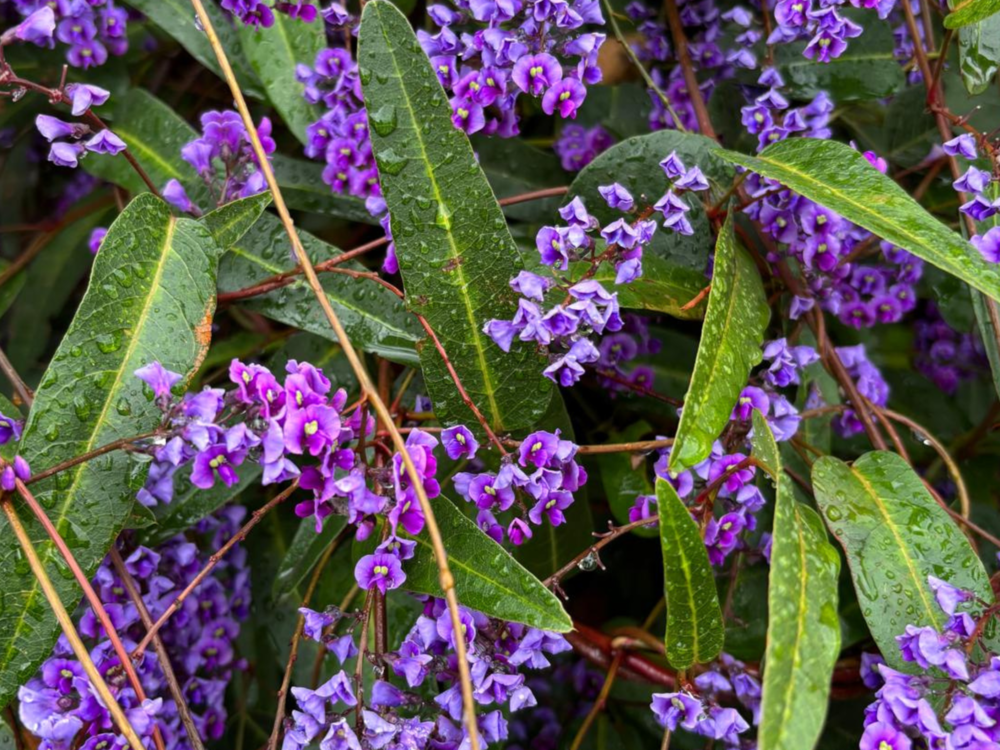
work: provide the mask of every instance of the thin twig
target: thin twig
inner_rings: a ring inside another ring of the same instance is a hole
[[[717,141],[717,135],[712,125],[699,83],[697,79],[689,52],[687,40],[680,17],[677,0],[665,0],[665,9],[667,18],[672,34],[676,56],[681,66],[686,86],[696,117],[701,134]]]
[[[620,649],[615,654],[607,673],[599,695],[585,718],[571,745],[569,750],[579,750],[591,726],[605,706],[609,694],[623,660],[625,651]]]
[[[214,568],[235,545],[245,539],[247,535],[263,518],[267,513],[290,496],[299,487],[297,478],[291,485],[263,506],[252,513],[251,517],[221,548],[211,555],[206,564],[182,592],[172,601],[170,605],[150,628],[132,653],[137,657],[141,655],[159,630],[180,607],[183,603],[207,577]]]
[[[597,555],[606,546],[616,539],[638,528],[658,522],[658,517],[645,518],[619,527],[614,527],[601,535],[595,532],[595,536],[600,536],[599,540],[581,552],[549,577],[543,582],[546,587],[551,588],[558,585],[561,579],[578,566],[586,558]]]
[[[69,644],[102,702],[111,714],[115,723],[134,750],[145,750],[144,746],[94,663],[75,626],[53,585],[11,503],[9,498],[1,500],[0,504],[35,576]]]
[[[203,743],[180,685],[173,670],[168,653],[159,635],[154,635],[152,642],[165,680],[187,734],[190,743],[195,750],[205,750]],[[148,631],[152,626],[152,619],[134,579],[129,571],[116,546],[112,545],[109,554],[113,565],[136,609],[144,626]]]
[[[298,235],[241,90],[219,38],[201,0],[190,0],[219,62],[223,76],[229,85],[237,108],[240,113],[257,160],[272,195],[274,204],[288,235],[295,255],[358,380],[361,391],[368,394],[370,404],[392,437],[394,446],[400,455],[421,509],[439,573],[439,583],[446,600],[452,624],[456,632],[461,632],[461,622],[454,578],[449,568],[447,555],[433,509],[423,487],[422,478],[407,449],[404,439],[395,426],[390,413],[374,387],[365,367],[350,341],[320,282]],[[479,736],[465,639],[458,638],[455,643],[460,686],[462,694],[464,719],[471,750],[479,750]]]
[[[52,541],[83,591],[86,599],[104,631],[139,701],[144,702],[147,697],[133,663],[103,603],[60,533],[31,492],[20,479],[15,479],[16,489]],[[164,750],[165,746],[158,724],[153,723],[153,740],[158,750]]]
[[[134,436],[113,441],[94,450],[57,464],[45,470],[33,475],[25,481],[25,485],[30,485],[73,467],[115,450],[122,449],[138,441],[155,437],[161,434],[159,430],[154,430],[149,432]]]
[[[24,405],[30,408],[33,402],[33,394],[11,363],[0,347],[0,368],[8,379],[16,393]]]

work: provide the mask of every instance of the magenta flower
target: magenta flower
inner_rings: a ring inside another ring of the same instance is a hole
[[[556,58],[546,53],[534,55],[521,56],[515,64],[511,74],[512,80],[521,90],[534,96],[538,96],[561,79],[563,74],[562,68]]]
[[[992,227],[983,235],[973,235],[970,240],[973,245],[979,252],[986,261],[993,263],[1000,263],[1000,227]]]
[[[442,431],[442,443],[449,458],[456,460],[463,458],[469,459],[474,458],[479,446],[473,434],[464,425],[457,425]]]
[[[240,480],[233,467],[241,464],[245,457],[245,451],[231,451],[224,445],[220,444],[212,446],[201,452],[195,457],[191,474],[191,482],[197,487],[204,489],[209,489],[214,486],[216,479],[221,479],[229,488]]]
[[[890,724],[876,721],[866,727],[859,744],[860,750],[911,750],[912,742],[907,736]]]
[[[383,594],[388,590],[398,588],[406,579],[399,560],[394,555],[383,553],[378,553],[373,555],[366,555],[359,560],[355,568],[355,578],[360,588],[368,590],[375,586]]]
[[[341,429],[341,422],[336,409],[316,404],[310,404],[304,408],[289,411],[285,419],[284,428],[284,438],[286,447],[289,452],[301,455],[307,451],[313,456],[319,456],[323,451],[337,442]]]
[[[542,99],[542,108],[545,113],[551,115],[558,109],[560,116],[564,118],[575,118],[579,107],[583,103],[586,96],[586,89],[580,82],[573,78],[563,78],[547,90]]]
[[[172,387],[182,380],[182,375],[165,369],[159,362],[155,361],[136,370],[133,374],[150,387],[156,400],[160,401],[164,400],[169,401]]]

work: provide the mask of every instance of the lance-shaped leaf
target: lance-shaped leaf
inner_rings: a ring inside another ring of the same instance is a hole
[[[206,228],[194,220],[173,218],[167,205],[149,194],[137,197],[113,223],[94,262],[90,283],[76,315],[40,383],[22,436],[20,452],[37,472],[121,438],[153,429],[162,421],[148,388],[132,373],[155,360],[168,369],[191,376],[208,348],[214,311],[218,248]],[[40,503],[73,550],[86,575],[91,576],[128,518],[147,466],[122,452],[113,452],[71,468],[33,486]],[[4,705],[44,658],[48,657],[60,630],[34,578],[19,561],[18,544],[3,521],[0,525],[0,580],[4,581],[3,607],[0,611],[0,703]],[[32,520],[27,529],[66,606],[74,607],[82,594],[40,526]]]
[[[240,35],[246,59],[262,83],[268,98],[278,111],[291,132],[304,144],[308,143],[306,132],[309,125],[319,118],[318,108],[303,98],[303,85],[296,78],[296,69],[299,64],[313,67],[317,53],[326,47],[325,26],[322,22],[306,23],[276,12],[273,25],[267,28],[261,27],[241,26]]]
[[[354,346],[406,365],[417,363],[416,344],[422,337],[422,330],[396,295],[374,282],[333,273],[323,273],[320,281]],[[290,270],[296,265],[289,255],[287,238],[280,220],[271,214],[264,214],[248,232],[233,245],[219,268],[219,292],[231,292],[250,287],[276,274]],[[277,321],[335,340],[333,333],[304,277],[299,276],[293,283],[262,295],[241,300],[242,305]],[[312,261],[318,263],[336,256],[341,251],[300,230],[302,242]],[[357,264],[345,264],[343,268],[360,269]]]
[[[795,500],[791,481],[783,472],[776,442],[763,414],[755,409],[753,416],[753,452],[772,472],[776,495],[768,589],[768,626],[760,726],[757,734],[760,750],[811,750],[819,738],[826,714],[833,670],[840,648],[840,625],[838,615],[838,584],[840,556],[828,540],[826,529],[816,512]]]
[[[222,77],[217,57],[211,47],[206,34],[200,27],[189,0],[123,0],[129,5],[140,12],[181,45],[200,63]],[[239,36],[228,14],[215,3],[205,3],[204,7],[233,67],[242,92],[261,99],[262,95],[259,83],[246,73]]]
[[[494,617],[557,632],[566,632],[572,629],[572,621],[555,595],[502,548],[482,531],[444,496],[432,502],[435,515],[447,551],[448,563],[455,580],[455,587],[460,604]],[[414,538],[417,543],[415,557],[403,564],[407,578],[403,586],[407,590],[435,596],[443,596],[438,581],[438,568],[426,530]]]
[[[272,166],[283,196],[290,207],[306,211],[328,215],[359,223],[376,224],[377,220],[365,207],[365,201],[354,196],[334,192],[322,178],[324,167],[319,163],[290,157],[280,154],[274,154],[272,158]]]
[[[729,422],[731,413],[752,369],[762,359],[761,345],[770,314],[762,282],[753,261],[736,239],[730,213],[718,236],[711,289],[696,360],[670,459],[670,469],[677,470],[692,466],[708,456],[714,442]]]
[[[995,299],[1000,299],[1000,266],[986,261],[972,245],[932,216],[891,179],[874,168],[863,155],[845,144],[829,140],[794,138],[771,145],[755,157],[728,151],[721,152],[725,158],[763,176],[776,180],[807,198],[835,211],[861,227],[955,276]]]
[[[208,229],[220,250],[224,253],[241,239],[247,233],[260,217],[271,201],[271,196],[269,192],[265,192],[229,203],[203,216],[200,220]]]
[[[949,5],[951,12],[944,18],[944,26],[949,29],[957,29],[986,19],[1000,12],[1000,0],[950,0]]]
[[[870,452],[850,465],[830,456],[819,458],[813,466],[812,478],[816,499],[829,527],[846,552],[857,597],[871,633],[890,667],[912,672],[914,664],[902,661],[896,638],[910,624],[941,629],[949,618],[937,604],[926,579],[931,574],[961,588],[970,590],[985,601],[993,601],[989,579],[977,555],[957,525],[935,501],[913,469],[898,455],[886,452]]]
[[[143,89],[135,88],[115,103],[113,129],[125,142],[154,185],[161,189],[170,179],[176,179],[183,185],[192,201],[203,208],[208,208],[208,191],[203,181],[192,166],[181,157],[181,149],[185,144],[198,137],[198,133],[166,104]],[[81,163],[91,174],[120,186],[133,193],[145,192],[148,188],[127,161],[122,158],[88,158]]]
[[[373,0],[365,6],[359,40],[359,73],[362,83],[382,189],[392,220],[393,236],[410,308],[426,317],[439,338],[468,394],[495,430],[511,430],[530,426],[545,410],[552,384],[540,374],[544,365],[531,346],[518,342],[507,355],[481,330],[490,319],[513,319],[516,302],[508,283],[522,268],[518,252],[491,188],[476,161],[467,137],[452,125],[449,101],[405,17],[388,0]],[[424,377],[436,414],[446,422],[477,422],[458,395],[444,363],[433,344],[420,350]]]
[[[713,572],[699,527],[669,481],[657,479],[656,490],[664,574],[664,591],[667,613],[665,643],[667,659],[675,669],[686,669],[696,663],[705,663],[715,658],[722,650],[725,630]]]
[[[991,300],[978,292],[972,290],[972,302],[976,321],[989,363],[995,390],[1000,396],[1000,345],[1000,311],[996,302]]]

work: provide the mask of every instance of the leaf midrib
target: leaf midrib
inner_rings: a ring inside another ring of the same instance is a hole
[[[451,251],[451,259],[458,261],[455,265],[455,272],[460,283],[456,285],[459,290],[471,332],[471,339],[474,346],[483,378],[484,394],[488,400],[494,429],[502,428],[503,420],[497,403],[490,369],[485,356],[485,351],[467,290],[467,285],[459,251],[450,228],[444,231]],[[386,25],[382,20],[381,8],[376,4],[376,11],[379,15],[379,27],[399,82],[399,87],[413,126],[414,135],[421,152],[425,173],[430,181],[435,195],[440,205],[446,205],[434,174],[420,129],[417,125],[417,118],[395,54],[394,48],[387,34]]]
[[[119,386],[126,363],[130,360],[148,318],[148,313],[160,283],[166,263],[165,259],[176,230],[176,219],[168,214],[165,239],[161,249],[156,272],[152,277],[146,301],[138,318],[139,324],[134,327],[135,332],[128,344],[116,372],[114,383]],[[59,509],[58,517],[53,519],[55,527],[61,531],[79,479],[89,467],[84,462],[73,473],[73,480],[65,492],[65,498]],[[103,407],[94,424],[94,428],[86,444],[86,450],[82,453],[88,453],[94,449],[97,437],[118,387],[109,390]],[[20,616],[4,656],[4,663],[10,663],[13,647],[18,644],[23,625],[27,618]],[[39,588],[37,579],[33,578],[23,611],[28,611],[36,598]],[[39,557],[43,566],[47,566],[54,545],[50,545],[40,550]]]

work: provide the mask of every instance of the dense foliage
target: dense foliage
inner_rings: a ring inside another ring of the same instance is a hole
[[[999,463],[1000,385],[1000,2],[985,0],[448,0],[0,0],[0,708],[0,747],[63,750],[157,749],[418,750],[649,748],[977,750],[1000,747]]]

